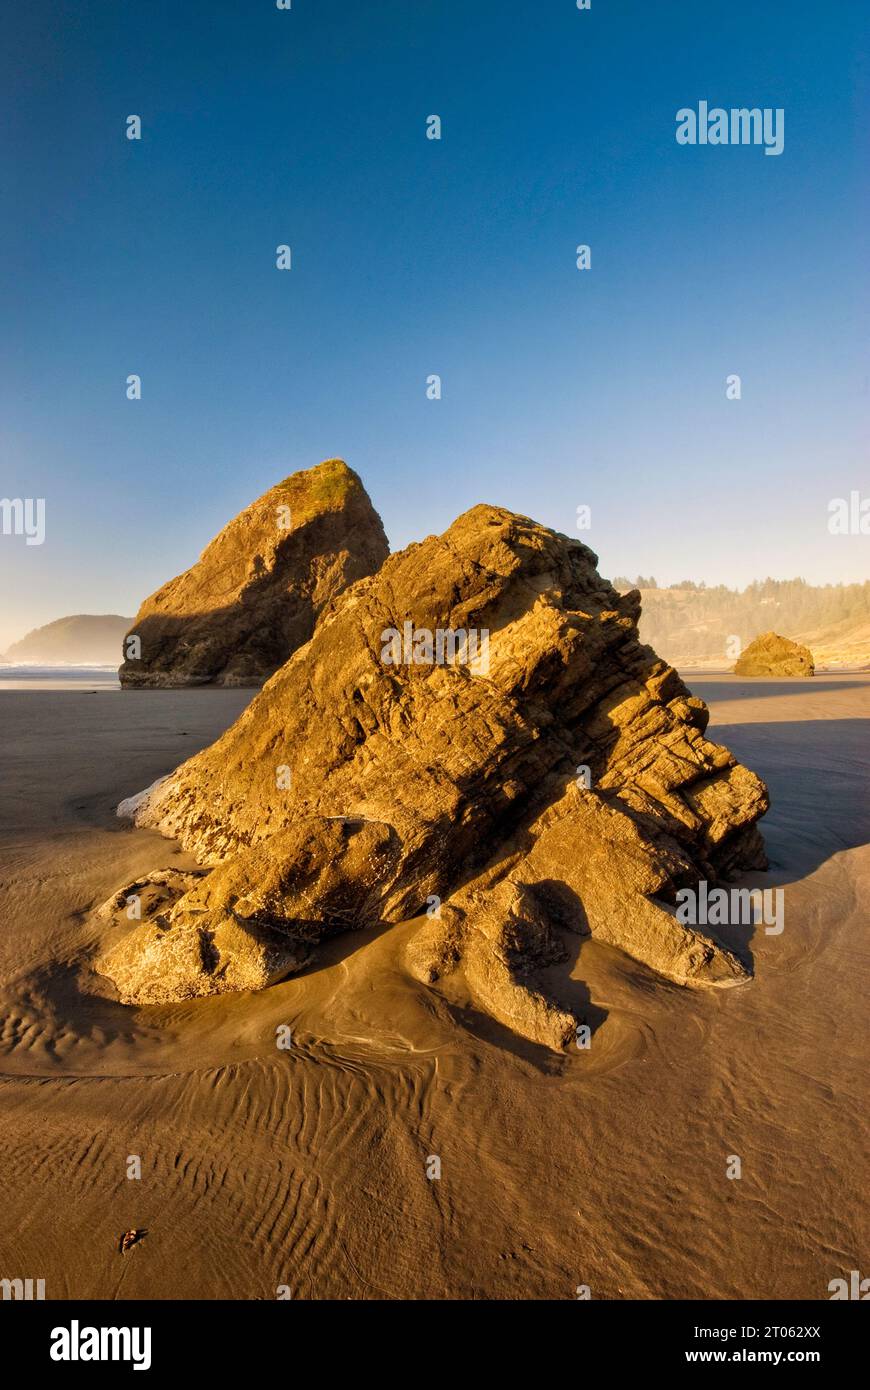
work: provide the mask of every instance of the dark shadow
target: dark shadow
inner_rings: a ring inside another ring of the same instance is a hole
[[[552,1002],[572,1013],[579,1023],[589,1027],[592,1037],[609,1016],[607,1010],[593,1003],[587,983],[573,976],[585,941],[590,939],[588,933],[583,934],[554,927],[553,932],[566,951],[564,959],[554,964],[516,976],[517,982],[540,993]],[[541,1072],[550,1075],[559,1073],[564,1064],[566,1054],[555,1052],[546,1045],[526,1039],[491,1014],[471,1004],[459,1004],[447,998],[446,1003],[451,1016],[474,1036],[533,1065]],[[576,894],[570,893],[584,919],[585,915]],[[539,886],[534,884],[536,895]]]
[[[288,977],[288,980],[302,978],[316,973],[320,970],[342,963],[358,950],[394,929],[395,923],[380,922],[374,925],[335,933],[325,938],[314,946],[314,956],[301,970]]]
[[[870,843],[870,721],[859,718],[844,719],[712,725],[708,733],[714,741],[724,743],[740,761],[752,769],[767,783],[772,807],[759,824],[767,847],[771,873],[743,875],[759,885],[807,876],[836,853]]]
[[[33,970],[22,993],[23,1002],[32,1007],[39,1016],[48,1019],[57,1038],[99,1039],[100,1043],[109,1044],[120,1041],[133,1046],[143,1030],[137,1010],[111,997],[112,983],[93,972],[88,961],[74,963],[51,963]],[[55,1038],[47,1035],[43,1042],[48,1054],[58,1061]],[[90,988],[82,988],[85,976],[89,977]]]
[[[762,922],[734,920],[714,926],[702,925],[693,928],[716,944],[732,952],[746,968],[751,976],[755,974],[755,960],[750,946],[758,931],[764,929]],[[755,881],[760,875],[752,874],[753,883],[736,882],[721,885],[727,889],[738,887],[758,888],[762,891],[775,885]]]
[[[733,888],[787,890],[789,884],[805,879],[838,853],[870,844],[870,721],[860,718],[763,723],[711,724],[707,737],[728,747],[738,760],[756,772],[768,785],[771,807],[759,824],[770,864],[767,871],[749,870],[721,885],[729,891]],[[750,946],[756,934],[765,932],[766,923],[736,922],[699,927],[698,931],[733,951],[751,970],[753,962]]]
[[[590,935],[590,929],[587,915],[583,903],[576,891],[561,880],[550,879],[546,880],[536,880],[533,886],[535,895],[539,900],[550,917],[576,936],[583,937]]]
[[[476,1038],[531,1065],[543,1075],[560,1075],[564,1069],[566,1059],[564,1053],[555,1052],[545,1045],[536,1043],[524,1038],[489,1014],[483,1012],[471,1005],[458,1005],[446,1000],[447,1009],[451,1019],[463,1029]]]
[[[833,681],[818,677],[782,679],[770,678],[744,678],[732,677],[727,680],[711,681],[703,676],[694,679],[689,671],[682,675],[692,694],[710,704],[732,700],[799,694],[803,695],[870,688],[870,681],[863,679],[854,679]]]
[[[593,1003],[587,984],[581,979],[574,978],[573,973],[580,961],[584,943],[591,939],[589,933],[581,933],[553,928],[565,948],[565,959],[541,970],[534,978],[543,992],[574,1014],[579,1023],[588,1025],[593,1036],[608,1017],[608,1010]],[[580,903],[580,911],[585,921],[585,912]]]
[[[54,962],[35,969],[29,978],[22,999],[40,1015],[50,1020],[55,1035],[68,1040],[70,1034],[79,1039],[96,1041],[101,1048],[117,1042],[133,1045],[145,1034],[150,1032],[159,1037],[166,1028],[160,1017],[180,1004],[129,1005],[121,1003],[113,995],[113,983],[94,969],[95,949],[91,954],[74,962]],[[392,924],[381,923],[373,927],[329,937],[317,946],[314,958],[305,967],[257,994],[265,995],[287,983],[341,962],[365,944],[392,930]],[[207,996],[181,1003],[207,1008],[215,1006],[224,1012],[228,1005],[244,1010],[256,996],[251,993],[240,992]],[[50,1036],[43,1042],[49,1055],[57,1060],[56,1047]],[[85,918],[90,914],[82,912],[74,915]]]

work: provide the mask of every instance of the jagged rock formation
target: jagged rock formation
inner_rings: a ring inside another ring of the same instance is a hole
[[[746,969],[723,945],[679,924],[670,908],[677,889],[766,863],[756,822],[768,806],[765,786],[724,748],[705,739],[707,709],[637,636],[638,594],[619,595],[596,571],[597,557],[584,545],[503,509],[478,505],[445,531],[388,558],[379,573],[352,586],[321,616],[311,641],[292,656],[223,737],[124,808],[136,821],[177,839],[214,871],[191,889],[182,884],[98,964],[132,1001],[160,992],[175,933],[186,939],[183,988],[192,994],[233,987],[237,931],[265,979],[273,960],[257,933],[277,933],[291,962],[332,931],[406,919],[429,911],[407,951],[412,972],[430,984],[460,965],[478,1002],[519,1033],[558,1048],[572,1038],[577,1019],[537,984],[537,969],[565,957],[570,934],[591,933],[681,984],[722,986],[746,980]],[[451,663],[449,633],[481,636],[474,660],[471,641]]]
[[[769,630],[755,639],[741,654],[734,667],[734,674],[741,676],[794,676],[811,677],[815,674],[813,656],[810,649]]]
[[[350,583],[377,570],[389,550],[381,521],[358,477],[342,460],[334,459],[288,477],[242,512],[209,544],[196,564],[145,600],[123,645],[126,656],[131,636],[140,638],[140,657],[123,661],[118,674],[123,687],[159,687],[213,684],[228,686],[260,685],[301,645],[310,638],[316,619],[325,606]]]

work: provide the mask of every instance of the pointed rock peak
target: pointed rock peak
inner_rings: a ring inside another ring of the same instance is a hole
[[[377,570],[390,552],[382,524],[357,474],[341,459],[330,459],[311,469],[290,475],[242,511],[209,543],[196,564],[146,599],[124,640],[120,680],[124,687],[160,687],[210,684],[261,685],[301,645],[309,640],[320,612],[349,585]]]

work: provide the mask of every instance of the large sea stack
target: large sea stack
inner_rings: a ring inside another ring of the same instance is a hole
[[[316,619],[325,606],[349,584],[377,570],[389,552],[383,526],[358,476],[342,460],[334,459],[286,478],[242,512],[208,546],[197,563],[145,600],[126,639],[119,679],[124,687],[172,687],[196,685],[255,686],[262,684],[296,649],[310,638]],[[128,651],[138,647],[129,639],[138,638],[139,657],[129,658]]]
[[[508,511],[480,504],[445,531],[390,557],[377,574],[353,585],[322,614],[310,643],[296,651],[221,739],[121,809],[137,822],[176,839],[212,871],[191,878],[165,871],[120,892],[103,910],[122,931],[125,897],[136,892],[143,901],[143,922],[107,948],[97,967],[115,981],[126,1003],[172,1000],[267,982],[300,967],[320,939],[337,932],[422,916],[406,955],[413,974],[430,984],[459,968],[480,1006],[525,1036],[560,1048],[572,1038],[577,1019],[540,989],[535,971],[566,956],[566,932],[597,937],[682,985],[723,986],[746,981],[746,968],[724,945],[675,919],[676,890],[766,864],[757,822],[769,805],[763,782],[705,735],[708,713],[675,672],[638,641],[639,594],[620,594],[596,572],[597,558],[586,546]]]

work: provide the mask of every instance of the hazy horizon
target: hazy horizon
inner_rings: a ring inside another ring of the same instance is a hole
[[[807,583],[811,589],[846,587],[849,583],[866,584],[869,580],[847,581],[823,581],[817,586],[800,575],[775,576],[770,574],[757,576],[744,585],[707,585],[705,581],[697,581],[688,575],[683,575],[681,580],[664,584],[655,574],[647,577],[655,581],[654,587],[664,592],[681,588],[685,582],[713,592],[722,586],[735,595],[743,595],[754,585],[761,585],[766,582],[785,583]],[[70,618],[85,617],[110,618],[120,617],[132,622],[139,607],[138,602],[125,614],[107,608],[92,612],[60,613],[55,617],[17,634],[6,641],[5,646],[0,640],[0,658],[16,643],[33,632]],[[633,587],[650,588],[648,584],[637,583],[642,576],[631,577],[614,574],[605,575],[617,588]],[[143,599],[149,596],[143,593]],[[4,625],[0,622],[0,631]]]

